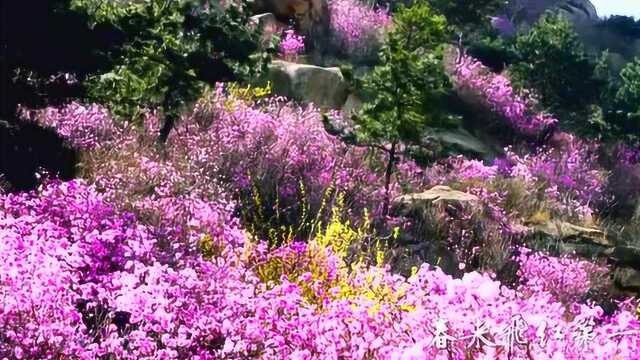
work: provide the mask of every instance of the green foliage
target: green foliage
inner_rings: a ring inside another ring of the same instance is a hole
[[[620,79],[621,83],[616,95],[616,99],[621,106],[632,114],[629,115],[640,117],[640,59],[636,58],[633,62],[628,63],[623,69],[620,74]]]
[[[247,77],[264,68],[269,55],[258,51],[259,31],[249,25],[248,4],[236,5],[232,3],[223,8],[218,1],[209,0],[205,1],[184,0],[178,1],[152,0],[129,2],[97,2],[93,0],[75,0],[73,5],[76,10],[87,12],[93,19],[94,25],[109,24],[121,30],[127,36],[122,48],[123,55],[118,58],[110,71],[95,75],[88,82],[90,100],[106,104],[117,117],[137,120],[145,108],[161,108],[168,121],[176,118],[181,110],[200,96],[205,86],[220,81]]]
[[[596,124],[587,125],[585,119],[595,121],[593,116],[595,104],[599,102],[606,83],[597,76],[597,62],[588,56],[577,34],[570,23],[565,19],[559,16],[548,15],[540,19],[538,23],[527,33],[519,35],[515,40],[514,49],[518,60],[508,69],[514,82],[522,88],[531,89],[538,95],[541,103],[545,108],[560,118],[562,124],[579,131]]]
[[[455,27],[457,31],[461,31],[467,33],[473,31],[477,31],[479,27],[489,28],[489,16],[498,14],[502,8],[506,5],[506,1],[502,0],[475,0],[471,1],[467,0],[428,0],[431,7],[446,17],[448,23]]]
[[[450,86],[442,62],[442,45],[446,38],[446,22],[444,17],[435,14],[426,3],[421,3],[402,10],[395,16],[395,28],[389,35],[380,53],[382,64],[374,68],[372,72],[362,79],[360,86],[368,100],[363,106],[362,110],[354,119],[359,127],[357,132],[358,140],[365,143],[375,143],[384,144],[405,141],[417,141],[428,125],[436,125],[449,119],[440,112],[439,102],[447,93]]]
[[[622,70],[618,80],[618,86],[615,88],[608,115],[616,126],[618,137],[622,135],[636,140],[640,130],[640,59],[636,58],[633,62],[628,63]]]
[[[603,125],[595,115],[599,110],[594,106],[600,102],[606,83],[598,77],[598,63],[586,53],[583,45],[573,27],[567,20],[559,16],[547,15],[540,19],[536,25],[527,34],[520,34],[515,41],[514,48],[517,58],[516,62],[508,69],[515,83],[522,88],[534,90],[539,97],[541,104],[561,120],[561,124],[576,131],[597,130]]]
[[[452,122],[452,117],[442,109],[442,104],[450,89],[450,84],[444,70],[442,48],[447,38],[447,26],[445,17],[436,14],[426,2],[421,1],[408,8],[403,8],[394,16],[394,26],[380,52],[381,64],[361,80],[359,88],[363,89],[366,99],[362,109],[354,118],[357,127],[356,134],[358,142],[384,149],[389,155],[386,173],[387,191],[396,158],[397,145],[402,142],[418,142],[428,128],[446,126]]]

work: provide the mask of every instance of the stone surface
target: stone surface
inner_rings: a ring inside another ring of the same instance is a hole
[[[605,253],[612,261],[619,265],[624,266],[632,267],[640,270],[640,248],[636,247],[626,246],[618,246],[606,250]]]
[[[603,231],[597,228],[584,227],[561,221],[551,220],[533,227],[534,232],[538,232],[559,240],[564,242],[593,244],[607,247],[614,246],[613,242],[609,239]]]
[[[345,118],[346,119],[350,119],[352,115],[358,111],[362,107],[363,103],[362,101],[357,95],[353,94],[349,94],[343,106],[342,107],[342,113]]]
[[[640,291],[640,271],[630,268],[617,268],[614,273],[614,281],[617,286],[625,290]]]
[[[303,34],[314,37],[322,37],[326,35],[329,25],[329,19],[328,4],[327,0],[253,0],[253,10],[254,14],[271,13],[280,21],[284,23],[293,22],[297,31]]]
[[[476,202],[478,199],[475,195],[451,189],[449,186],[438,185],[424,192],[404,195],[400,196],[393,200],[394,206],[411,205],[416,205],[429,203],[448,202],[462,203],[469,202]]]
[[[460,191],[454,190],[447,186],[438,185],[422,193],[418,193],[408,194],[396,197],[392,202],[391,213],[400,216],[424,216],[424,210],[433,204],[443,203],[456,204],[465,204],[477,202],[478,198],[474,195]]]
[[[348,88],[345,80],[339,68],[325,68],[312,65],[292,63],[280,60],[275,60],[269,66],[269,73],[268,77],[272,84],[274,93],[283,96],[302,102],[313,103],[317,106],[324,109],[341,109],[348,95]]]
[[[492,160],[498,155],[489,146],[465,129],[461,128],[457,129],[438,131],[431,135],[434,139],[444,146],[447,152],[447,155],[456,155],[460,154],[475,158],[479,158],[488,161]]]
[[[507,12],[507,16],[520,27],[528,28],[536,22],[545,12],[550,11],[560,14],[575,23],[596,22],[598,19],[597,10],[589,0],[518,0],[510,2]]]

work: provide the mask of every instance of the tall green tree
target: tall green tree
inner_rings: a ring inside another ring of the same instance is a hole
[[[516,58],[514,63],[509,67],[509,73],[514,81],[519,87],[534,90],[539,97],[541,105],[560,118],[562,125],[571,127],[575,130],[581,131],[598,124],[597,119],[593,114],[595,105],[599,103],[606,84],[605,80],[601,79],[598,74],[598,62],[596,58],[587,54],[581,41],[570,22],[561,16],[553,15],[548,15],[541,18],[538,22],[529,32],[518,35],[515,41],[513,48]],[[591,125],[586,121],[591,120]]]
[[[165,124],[161,132],[161,139],[165,139],[182,110],[200,96],[205,86],[216,82],[248,78],[265,67],[270,54],[259,49],[260,37],[259,29],[251,25],[249,19],[250,13],[247,2],[229,2],[226,6],[215,0],[155,0],[114,2],[90,0],[74,0],[73,4],[76,11],[89,13],[95,25],[108,24],[122,31],[127,36],[121,48],[122,55],[115,59],[114,65],[109,71],[96,74],[88,80],[89,96],[91,100],[106,104],[117,117],[136,120],[145,108],[161,109],[164,115]]]
[[[451,87],[443,66],[443,48],[448,36],[446,19],[434,11],[426,1],[418,1],[409,8],[402,7],[395,15],[393,29],[389,34],[380,52],[381,64],[361,80],[359,85],[366,99],[362,109],[353,119],[356,125],[356,137],[358,142],[383,150],[388,155],[385,173],[385,197],[384,212],[388,213],[389,203],[389,188],[399,153],[402,144],[419,142],[429,127],[439,127],[451,124],[453,118],[441,107],[445,97],[449,94]]]
[[[635,58],[635,60],[626,64],[620,73],[619,77],[611,87],[610,96],[607,103],[606,114],[609,121],[612,125],[611,136],[618,140],[624,139],[635,142],[640,141],[640,58]]]
[[[508,1],[502,0],[430,0],[428,1],[432,8],[441,14],[446,17],[448,23],[455,31],[457,36],[462,32],[466,38],[470,38],[478,37],[481,34],[486,34],[491,27],[491,17],[499,14],[505,7]]]

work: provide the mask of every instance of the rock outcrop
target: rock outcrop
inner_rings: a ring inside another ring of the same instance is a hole
[[[640,271],[632,268],[617,268],[614,272],[614,282],[620,289],[637,293],[640,293]]]
[[[348,86],[339,68],[334,67],[330,68],[325,68],[312,65],[291,63],[286,61],[276,60],[269,65],[269,73],[268,77],[272,84],[274,93],[283,96],[303,102],[312,103],[321,108],[328,109],[341,109],[346,100],[348,95]]]
[[[546,11],[554,12],[565,17],[574,23],[594,23],[598,21],[598,15],[595,6],[588,0],[517,0],[510,3],[507,12],[507,17],[520,27],[529,27],[535,23]]]
[[[421,207],[433,203],[465,203],[478,201],[478,199],[475,195],[452,189],[447,186],[439,185],[421,193],[414,193],[400,196],[393,200],[393,207],[400,209],[410,207]]]
[[[313,40],[309,43],[318,43],[328,35],[329,25],[329,13],[327,0],[254,0],[253,5],[253,10],[254,14],[270,13],[274,15],[277,20],[286,24],[293,23],[297,31]]]
[[[259,27],[263,31],[263,35],[269,36],[277,32],[277,31],[286,27],[286,24],[279,22],[273,13],[263,13],[261,14],[255,15],[251,17],[251,21]]]
[[[605,260],[611,267],[610,275],[618,291],[631,294],[640,294],[640,247],[625,245],[618,245],[600,229],[593,227],[584,227],[560,221],[551,220],[531,227],[531,234],[526,240],[527,246],[540,250],[549,251],[555,254],[575,254],[587,258]]]

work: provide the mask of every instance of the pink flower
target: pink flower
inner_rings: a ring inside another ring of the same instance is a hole
[[[284,37],[280,43],[280,53],[282,57],[286,60],[291,61],[295,61],[299,55],[303,52],[305,47],[304,42],[304,37],[299,35],[295,34],[294,30],[290,29],[284,32]]]

